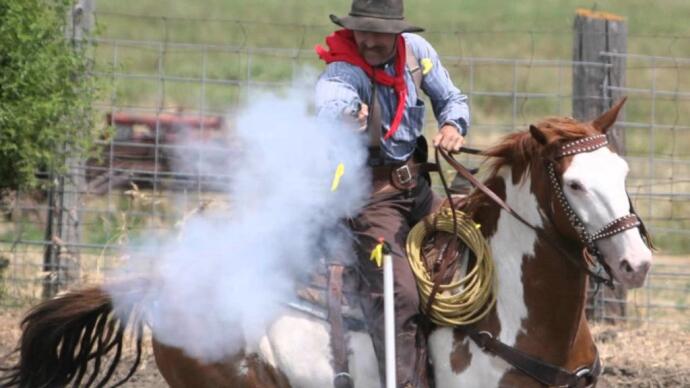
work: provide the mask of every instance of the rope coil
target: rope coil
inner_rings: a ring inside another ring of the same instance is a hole
[[[490,249],[486,240],[479,230],[479,226],[470,217],[460,210],[454,210],[457,223],[457,230],[453,221],[453,210],[448,206],[414,226],[408,236],[406,245],[408,254],[408,259],[416,279],[422,305],[426,305],[432,292],[434,283],[423,259],[422,248],[427,236],[437,232],[447,232],[458,236],[476,256],[476,263],[468,273],[459,280],[456,274],[449,284],[441,284],[427,314],[430,319],[436,324],[444,326],[460,326],[472,324],[485,317],[495,304],[495,280],[494,265]]]

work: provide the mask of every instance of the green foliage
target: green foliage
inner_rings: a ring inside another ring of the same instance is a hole
[[[88,74],[88,62],[84,50],[76,47],[65,38],[66,16],[72,1],[66,0],[0,0],[0,188],[20,188],[33,186],[37,183],[36,174],[39,170],[61,170],[65,163],[65,150],[86,150],[91,137],[92,119],[91,105],[95,92],[95,81]]]

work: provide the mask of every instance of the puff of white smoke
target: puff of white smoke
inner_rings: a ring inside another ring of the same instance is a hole
[[[230,175],[229,196],[233,207],[230,216],[225,218],[201,216],[188,220],[178,238],[162,243],[150,244],[146,255],[134,255],[117,276],[135,275],[150,279],[140,292],[125,292],[117,286],[108,287],[117,310],[125,311],[136,305],[143,307],[154,335],[158,341],[183,349],[192,356],[209,362],[216,361],[255,340],[283,308],[283,302],[294,294],[293,281],[307,272],[325,254],[334,254],[349,245],[344,228],[338,226],[344,218],[354,215],[364,203],[369,191],[366,165],[366,145],[362,135],[348,128],[317,119],[310,113],[304,92],[292,91],[282,98],[274,95],[255,96],[236,122],[235,134],[241,149],[228,164],[215,166],[219,171],[206,171]],[[342,163],[346,170],[336,191],[330,189],[337,166]]]

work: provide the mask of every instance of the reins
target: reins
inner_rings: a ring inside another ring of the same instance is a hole
[[[544,158],[545,166],[555,197],[568,218],[570,225],[576,232],[580,243],[583,247],[580,259],[574,258],[572,254],[558,243],[556,236],[547,236],[542,239],[563,257],[586,273],[598,285],[603,284],[613,289],[613,277],[610,269],[595,242],[633,228],[638,228],[644,240],[652,247],[651,239],[644,225],[635,212],[629,197],[630,213],[612,221],[594,233],[589,233],[584,224],[567,200],[562,185],[555,172],[556,161],[561,158],[599,149],[608,145],[607,135],[599,134],[566,142],[559,147],[553,158]],[[509,214],[543,238],[546,229],[537,228],[524,218],[494,192],[475,177],[473,173],[452,156],[453,153],[436,148],[435,153],[435,162],[438,167],[442,158],[461,176]],[[444,230],[451,233],[453,239],[446,243],[434,264],[434,268],[439,268],[433,279],[431,288],[426,299],[425,311],[431,315],[436,297],[441,287],[441,282],[454,257],[449,244],[459,242],[459,226],[456,211],[451,211],[452,223],[452,230]],[[440,173],[440,179],[448,202],[452,209],[451,191],[444,175]],[[481,155],[484,151],[464,146],[458,153]],[[553,225],[553,222],[549,216],[547,220]],[[606,276],[601,275],[602,269]]]
[[[555,174],[555,160],[547,160],[546,169],[560,204],[566,213],[571,225],[577,232],[580,242],[584,247],[582,251],[582,260],[577,260],[554,240],[549,238],[543,239],[569,261],[579,267],[585,272],[598,284],[604,284],[612,289],[613,281],[610,271],[604,260],[602,255],[595,245],[596,241],[622,232],[626,230],[638,227],[644,239],[651,247],[651,240],[643,224],[632,208],[632,204],[630,200],[630,213],[614,220],[595,233],[591,235],[568,202],[561,185]],[[527,221],[484,184],[475,178],[473,174],[447,151],[436,149],[436,163],[439,163],[439,154],[459,174],[513,217],[538,234],[542,234],[541,230]],[[565,143],[556,155],[556,159],[584,152],[589,152],[607,145],[606,135],[596,135]],[[470,148],[462,148],[458,153],[482,154],[481,150]],[[440,174],[446,196],[450,199],[450,192],[444,177]],[[596,262],[601,268],[593,270],[589,265],[594,263],[592,256],[596,258]],[[608,276],[599,275],[602,267]]]

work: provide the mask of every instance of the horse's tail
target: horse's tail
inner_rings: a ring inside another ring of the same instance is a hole
[[[72,291],[56,298],[45,301],[31,310],[22,322],[22,334],[17,350],[20,359],[13,365],[7,368],[3,368],[6,374],[0,378],[0,387],[37,387],[90,386],[100,377],[97,386],[104,386],[112,377],[121,359],[126,328],[131,325],[134,332],[136,344],[136,355],[135,360],[127,375],[114,385],[117,386],[125,382],[133,375],[141,359],[143,324],[139,311],[133,306],[128,307],[129,311],[114,311],[112,298],[104,289],[96,287],[76,291]],[[105,358],[108,365],[103,366]]]

